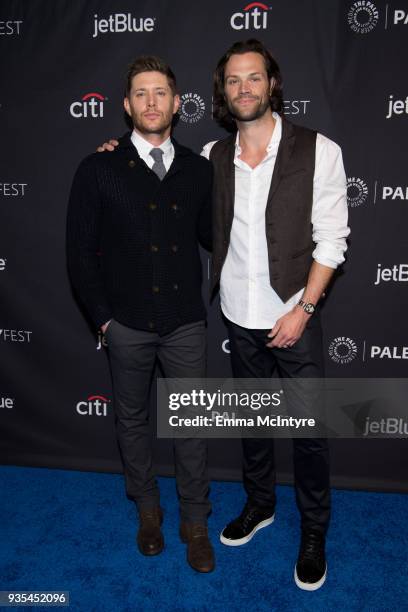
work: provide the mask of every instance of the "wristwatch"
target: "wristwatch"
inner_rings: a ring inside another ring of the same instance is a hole
[[[306,313],[312,315],[315,311],[315,305],[311,303],[307,303],[300,299],[298,303],[299,307],[300,305]]]

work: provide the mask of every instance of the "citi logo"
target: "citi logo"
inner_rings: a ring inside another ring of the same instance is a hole
[[[12,409],[14,406],[14,398],[2,397],[0,397],[0,410],[1,408]]]
[[[7,260],[5,259],[0,258],[0,271],[4,271],[6,268],[6,264]]]
[[[372,345],[370,352],[370,357],[374,359],[376,358],[383,359],[408,359],[408,346],[376,346]]]
[[[24,342],[31,343],[31,337],[32,331],[23,330],[7,329],[0,329],[0,340],[3,340],[5,342]]]
[[[262,3],[258,2],[252,2],[243,8],[243,11],[235,13],[231,16],[230,23],[231,27],[235,30],[240,30],[244,29],[247,30],[252,29],[258,30],[267,28],[267,24],[268,12],[271,7],[269,7]]]
[[[152,32],[155,25],[155,18],[135,18],[129,13],[127,14],[117,14],[111,15],[107,18],[99,19],[97,14],[94,15],[94,27],[93,38],[96,38],[99,34],[112,33],[119,33],[128,32],[132,33],[141,32]]]
[[[88,397],[87,401],[80,401],[76,406],[76,410],[79,415],[84,416],[107,416],[108,412],[107,413],[108,404],[111,401],[103,396],[93,395]]]
[[[349,177],[347,180],[347,203],[349,207],[357,207],[364,203],[367,199],[368,195],[368,188],[365,182],[361,178],[353,177]]]
[[[382,199],[385,200],[389,199],[394,200],[408,200],[408,187],[406,186],[403,187],[399,186],[395,187],[389,186],[383,186],[382,193]]]
[[[392,281],[397,282],[408,282],[408,264],[403,264],[395,265],[390,268],[382,268],[382,264],[378,264],[376,279],[373,285],[379,285],[381,281],[386,282]]]
[[[80,101],[73,102],[70,107],[70,114],[75,118],[103,118],[104,114],[104,102],[108,99],[100,94],[95,92],[84,95]]]
[[[390,95],[389,97],[387,114],[385,119],[390,119],[394,115],[408,114],[408,95],[405,99],[395,100],[393,95]]]

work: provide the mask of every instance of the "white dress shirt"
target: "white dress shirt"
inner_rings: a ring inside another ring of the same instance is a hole
[[[133,130],[131,137],[132,142],[136,148],[140,157],[148,166],[151,169],[154,163],[154,160],[150,154],[150,151],[154,148],[160,148],[163,152],[163,161],[166,171],[168,171],[173,161],[175,153],[174,151],[174,147],[169,136],[159,147],[154,147],[151,143],[144,139],[140,134]]]
[[[220,287],[221,308],[225,316],[234,323],[249,329],[271,329],[279,318],[291,310],[303,295],[304,287],[284,303],[270,284],[270,278],[265,223],[265,210],[282,131],[282,120],[278,114],[273,113],[276,122],[271,139],[266,149],[266,156],[254,169],[239,158],[241,151],[238,131],[235,144],[235,191],[234,214],[227,256],[221,272]],[[347,225],[348,215],[346,193],[346,180],[340,147],[321,134],[317,134],[315,168],[313,183],[312,236],[316,246],[312,255],[317,262],[328,267],[335,268],[344,261],[344,253],[347,249],[346,238],[350,231]],[[209,143],[203,148],[202,155],[208,158],[215,141]]]

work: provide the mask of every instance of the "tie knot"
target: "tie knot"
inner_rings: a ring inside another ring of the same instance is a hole
[[[156,162],[162,162],[163,152],[160,148],[154,148],[150,151],[150,155],[155,161]]]

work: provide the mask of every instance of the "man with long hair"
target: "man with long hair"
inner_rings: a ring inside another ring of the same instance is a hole
[[[346,181],[340,148],[333,142],[315,131],[294,125],[283,117],[282,79],[278,64],[261,42],[254,39],[235,43],[219,60],[214,76],[213,113],[219,123],[234,133],[226,139],[205,145],[203,154],[213,162],[214,173],[212,289],[220,284],[221,307],[228,328],[233,372],[237,378],[267,378],[275,371],[284,379],[308,378],[319,379],[324,376],[321,327],[318,303],[338,265],[343,262],[349,230],[347,226]],[[326,579],[325,539],[330,515],[329,463],[328,440],[321,438],[295,438],[293,442],[295,491],[301,518],[301,543],[294,574],[296,584],[304,590],[316,590]],[[243,478],[248,500],[240,515],[224,528],[220,539],[226,546],[246,545],[258,530],[273,523],[275,510],[275,477],[273,440],[243,438]]]

